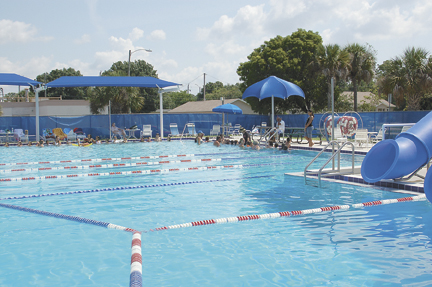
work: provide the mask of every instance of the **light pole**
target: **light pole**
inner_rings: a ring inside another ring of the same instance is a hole
[[[136,52],[139,51],[143,50],[147,52],[152,52],[152,50],[148,49],[138,49],[134,51],[129,50],[128,68],[128,76],[130,76],[130,65],[131,55]]]
[[[198,93],[200,93],[201,88],[198,84],[194,84],[199,88]]]

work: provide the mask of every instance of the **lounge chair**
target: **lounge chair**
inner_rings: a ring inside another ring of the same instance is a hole
[[[73,131],[73,130],[69,128],[65,128],[64,131],[64,132],[66,135],[68,140],[75,140],[77,139],[76,135]]]
[[[67,138],[67,136],[63,131],[61,128],[54,128],[52,131],[54,135],[59,137],[60,140],[65,140],[63,139]]]
[[[234,125],[233,131],[233,135],[238,135],[240,134],[240,130],[241,126],[240,124],[235,124],[237,125]]]
[[[28,135],[25,135],[22,129],[14,129],[14,137],[16,141],[28,141]]]
[[[381,128],[376,136],[372,138],[371,139],[373,143],[377,143],[377,142],[382,140],[383,138],[383,133],[382,128]]]
[[[141,132],[141,137],[148,137],[152,138],[152,132],[151,125],[143,125],[143,128]]]
[[[195,124],[193,123],[188,123],[187,126],[188,130],[188,134],[192,136],[195,136],[196,135]]]
[[[362,143],[365,143],[366,145],[366,147],[368,147],[369,141],[369,137],[368,130],[366,129],[359,129],[356,131],[355,138],[355,142],[359,144],[360,147]]]
[[[169,136],[179,136],[178,126],[177,123],[170,123],[170,132]]]
[[[347,137],[343,136],[340,128],[339,127],[335,127],[334,132],[334,140],[336,140],[338,142],[347,142]]]
[[[212,131],[211,129],[210,132],[210,136],[213,135],[219,135],[220,133],[220,125],[213,125]]]

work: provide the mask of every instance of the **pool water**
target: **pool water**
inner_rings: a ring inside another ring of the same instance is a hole
[[[284,175],[283,173],[301,171],[316,153],[296,150],[289,152],[267,149],[258,151],[242,150],[234,146],[197,145],[187,141],[158,143],[134,143],[111,145],[95,145],[85,148],[61,146],[10,148],[0,154],[0,163],[7,163],[175,155],[190,155],[179,157],[32,165],[18,165],[24,168],[106,165],[100,168],[50,170],[11,172],[18,166],[10,165],[1,166],[0,179],[43,176],[134,171],[163,170],[147,174],[122,174],[107,176],[75,177],[35,180],[0,182],[0,203],[108,222],[142,231],[143,286],[395,286],[400,285],[427,286],[432,284],[431,249],[432,227],[428,219],[432,214],[431,204],[426,201],[408,202],[308,215],[157,231],[149,231],[159,227],[209,219],[307,209],[403,197],[408,195],[379,188],[327,182],[322,189],[304,185],[304,178]],[[17,210],[0,207],[0,286],[129,286],[131,233]],[[96,192],[13,199],[4,198],[87,190],[100,189]],[[166,163],[125,167],[111,167],[106,164],[171,161]],[[226,166],[220,169],[182,170],[186,167]],[[342,156],[342,165],[350,166],[351,156]],[[177,162],[181,160],[196,160],[191,162]],[[360,156],[356,160],[358,165],[362,160]],[[317,165],[326,161],[324,156]]]

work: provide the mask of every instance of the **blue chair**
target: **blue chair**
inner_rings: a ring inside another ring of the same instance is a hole
[[[170,131],[171,133],[167,136],[179,136],[178,126],[177,123],[170,123]]]

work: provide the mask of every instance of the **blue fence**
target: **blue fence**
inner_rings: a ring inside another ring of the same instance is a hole
[[[79,117],[50,117],[46,116],[40,117],[40,129],[49,128],[72,128],[81,127],[86,134],[92,134],[93,137],[100,136],[103,138],[109,137],[109,119],[108,115],[90,115]],[[415,112],[377,112],[359,113],[363,121],[363,128],[377,132],[384,123],[416,123],[430,111],[417,111]],[[164,114],[164,122],[163,133],[166,137],[170,132],[169,123],[177,123],[180,133],[187,123],[194,123],[197,131],[201,130],[204,134],[208,135],[214,124],[222,124],[222,114]],[[136,125],[141,129],[143,124],[149,124],[152,126],[153,136],[160,131],[159,127],[160,119],[160,114],[121,114],[121,115],[111,115],[111,122],[115,122],[117,127],[126,128]],[[28,117],[0,117],[0,130],[13,129],[19,128],[24,130],[28,130],[30,135],[35,135],[35,117]],[[253,126],[266,122],[270,126],[271,120],[270,116],[256,115],[225,115],[225,121],[233,124],[238,124],[247,129],[252,129]],[[287,127],[304,127],[307,118],[306,114],[297,114],[293,115],[284,115],[280,116],[285,122]],[[314,126],[318,128],[320,120],[323,120],[323,114],[315,114]],[[40,130],[38,134],[43,134]]]

